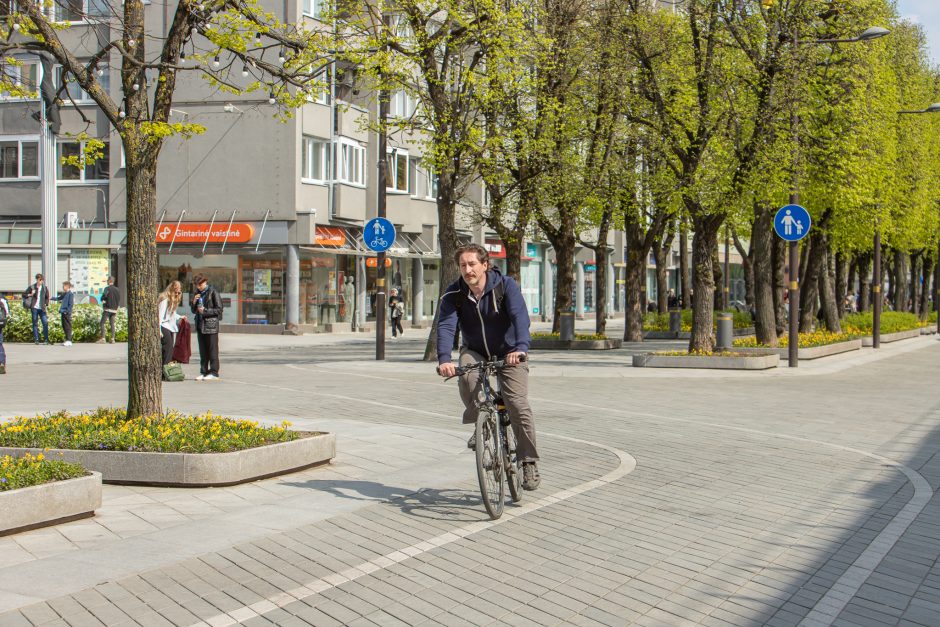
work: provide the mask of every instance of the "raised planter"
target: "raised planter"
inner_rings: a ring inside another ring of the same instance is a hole
[[[825,357],[861,349],[862,343],[862,339],[855,339],[821,346],[800,348],[798,350],[798,360],[811,360]],[[789,348],[778,348],[777,350],[781,359],[788,360],[789,352]]]
[[[85,476],[61,481],[57,481],[19,489],[0,492],[0,536],[45,526],[93,516],[96,509],[101,506],[102,494],[102,475],[97,472],[92,472]]]
[[[0,455],[44,454],[65,461],[79,464],[88,469],[100,472],[105,483],[187,487],[228,486],[296,471],[330,461],[335,455],[335,434],[311,434],[300,439],[226,453],[164,453],[54,449],[48,450],[0,447]]]
[[[551,339],[531,339],[530,349],[535,350],[608,350],[621,348],[622,344],[622,339],[588,340],[579,340],[567,341]]]
[[[692,332],[684,331],[677,333],[666,331],[644,331],[643,334],[644,339],[656,340],[675,339],[690,339]],[[733,337],[740,337],[754,335],[755,331],[754,327],[747,327],[743,328],[737,328],[733,329]]]
[[[891,333],[882,333],[880,336],[880,343],[888,343],[896,341],[918,337],[921,335],[921,328]],[[873,346],[873,336],[866,336],[861,339],[862,343],[862,346],[869,347]]]
[[[926,327],[921,327],[920,330],[921,335],[933,335],[937,333],[937,328],[936,324],[932,324]]]
[[[778,367],[780,358],[775,350],[750,349],[747,355],[733,355],[725,356],[721,355],[703,356],[689,355],[679,356],[650,353],[633,356],[633,367],[676,368],[715,369],[724,370],[763,370]]]

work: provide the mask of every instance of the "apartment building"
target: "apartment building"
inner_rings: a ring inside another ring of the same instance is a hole
[[[195,274],[206,274],[226,302],[224,322],[233,330],[280,331],[289,320],[287,302],[298,302],[297,321],[304,332],[365,328],[375,315],[376,258],[362,243],[362,226],[377,213],[377,137],[362,120],[378,115],[374,95],[362,92],[350,67],[324,74],[325,92],[283,121],[265,94],[232,95],[212,87],[196,73],[180,75],[170,121],[198,123],[208,130],[192,139],[170,138],[160,154],[155,222],[161,285],[180,278],[186,290]],[[62,126],[56,140],[56,189],[59,255],[56,270],[58,281],[70,279],[81,298],[96,299],[112,272],[124,286],[125,169],[120,138],[89,96],[73,83],[64,85],[70,100],[61,108]],[[435,176],[421,163],[420,144],[400,132],[388,137],[387,216],[399,230],[387,262],[389,284],[405,296],[408,321],[420,327],[433,318],[441,281],[437,223]],[[19,294],[41,268],[41,195],[39,123],[32,116],[41,108],[39,97],[16,97],[0,93],[0,294]],[[548,317],[553,302],[553,252],[545,242],[531,241],[524,248],[522,286],[533,317]],[[94,14],[100,6],[92,0],[75,0],[54,6],[56,20],[70,23],[59,35],[76,54],[90,56],[95,51],[85,45],[107,29]],[[578,255],[576,299],[579,314],[594,310],[593,253],[586,249]],[[474,222],[469,208],[459,219],[462,237],[487,245],[497,265],[505,264],[503,243]],[[318,24],[319,0],[290,0],[274,10],[280,19]],[[60,158],[82,152],[81,132],[105,142],[104,157],[82,169],[61,163]],[[24,86],[36,89],[43,72],[37,58],[22,54],[19,65],[6,64],[3,71]],[[616,283],[622,276],[623,240],[617,233],[611,240],[616,249],[608,279],[609,310],[622,310],[623,296]],[[146,5],[149,32],[166,33],[171,16],[161,4]],[[117,58],[97,69],[117,102],[121,99]],[[391,95],[390,115],[409,116],[416,104],[403,91]],[[299,281],[287,281],[299,269]],[[469,206],[485,199],[472,197]]]

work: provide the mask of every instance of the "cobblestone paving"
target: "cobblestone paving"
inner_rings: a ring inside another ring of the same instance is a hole
[[[306,427],[327,425],[338,434],[339,458],[334,466],[238,487],[207,491],[107,488],[100,521],[82,521],[0,540],[0,609],[0,625],[271,625],[557,625],[799,625],[940,625],[940,500],[933,494],[940,480],[940,391],[934,382],[940,347],[929,338],[788,371],[717,375],[628,369],[626,352],[581,355],[554,353],[534,356],[530,388],[538,424],[543,486],[493,525],[481,509],[464,431],[456,424],[457,392],[416,359],[423,344],[410,336],[390,346],[387,363],[371,362],[371,343],[360,340],[233,340],[223,355],[223,381],[165,386],[167,406],[293,421]],[[4,414],[121,402],[127,374],[119,359],[105,356],[92,368],[76,363],[25,363],[1,383]],[[123,511],[151,525],[99,537],[96,531]],[[34,382],[61,381],[37,402]],[[138,515],[138,506],[153,513],[154,521]]]

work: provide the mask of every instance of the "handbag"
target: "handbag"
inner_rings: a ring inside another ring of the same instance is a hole
[[[217,333],[219,329],[219,317],[211,317],[209,318],[202,318],[201,321],[202,333]]]
[[[163,370],[164,380],[171,382],[179,382],[185,380],[185,376],[181,364],[177,362],[171,362],[163,366]]]

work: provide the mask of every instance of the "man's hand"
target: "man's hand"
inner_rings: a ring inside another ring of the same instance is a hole
[[[437,370],[438,374],[443,377],[446,378],[452,377],[456,375],[456,366],[451,362],[446,362],[438,365]]]
[[[525,361],[526,359],[526,353],[522,352],[511,352],[506,355],[505,360],[506,364],[511,365],[516,365]]]

